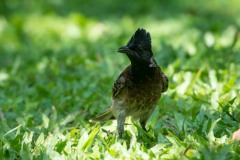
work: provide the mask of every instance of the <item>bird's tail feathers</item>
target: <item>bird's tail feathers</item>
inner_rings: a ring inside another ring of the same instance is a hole
[[[115,117],[114,117],[112,112],[112,108],[110,108],[103,113],[94,118],[90,119],[89,122],[94,122],[92,123],[99,122],[105,122],[111,119],[115,119]]]

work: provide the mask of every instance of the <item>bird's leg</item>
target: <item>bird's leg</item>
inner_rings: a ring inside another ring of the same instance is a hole
[[[140,123],[143,130],[147,132],[146,127],[145,128],[147,120],[143,121],[140,119]]]
[[[148,113],[140,117],[140,123],[143,130],[147,132],[146,127],[146,125],[147,121],[151,114],[148,114]]]
[[[125,113],[120,113],[117,118],[117,127],[120,140],[121,139],[122,139],[123,130],[124,130],[125,117],[126,117]]]

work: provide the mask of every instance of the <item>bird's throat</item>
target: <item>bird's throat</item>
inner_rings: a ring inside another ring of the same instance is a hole
[[[156,72],[154,72],[156,68],[149,67],[149,65],[133,65],[132,63],[131,68],[131,75],[134,81],[143,81],[143,80],[147,78],[145,77],[150,77],[154,76],[154,73]]]

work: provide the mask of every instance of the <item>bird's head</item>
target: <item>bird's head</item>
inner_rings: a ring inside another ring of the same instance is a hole
[[[135,33],[131,38],[127,44],[128,45],[118,48],[117,52],[125,53],[129,58],[132,64],[145,65],[145,64],[149,66],[150,67],[156,67],[157,65],[153,57],[153,54],[151,48],[151,38],[149,33],[144,29],[138,29]]]

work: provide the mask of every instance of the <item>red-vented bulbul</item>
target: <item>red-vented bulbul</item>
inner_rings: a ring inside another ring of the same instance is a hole
[[[102,122],[106,121],[110,119],[117,119],[117,128],[120,138],[122,138],[124,128],[125,118],[130,115],[134,119],[139,119],[142,128],[146,131],[146,123],[156,106],[161,96],[161,93],[166,92],[168,88],[168,80],[167,76],[163,73],[161,69],[157,64],[153,56],[151,45],[151,38],[149,33],[144,29],[138,29],[128,42],[126,46],[121,47],[116,51],[126,54],[131,62],[131,63],[120,75],[117,80],[116,80],[112,89],[112,106],[102,114],[90,120],[91,122],[95,122],[99,121]]]

